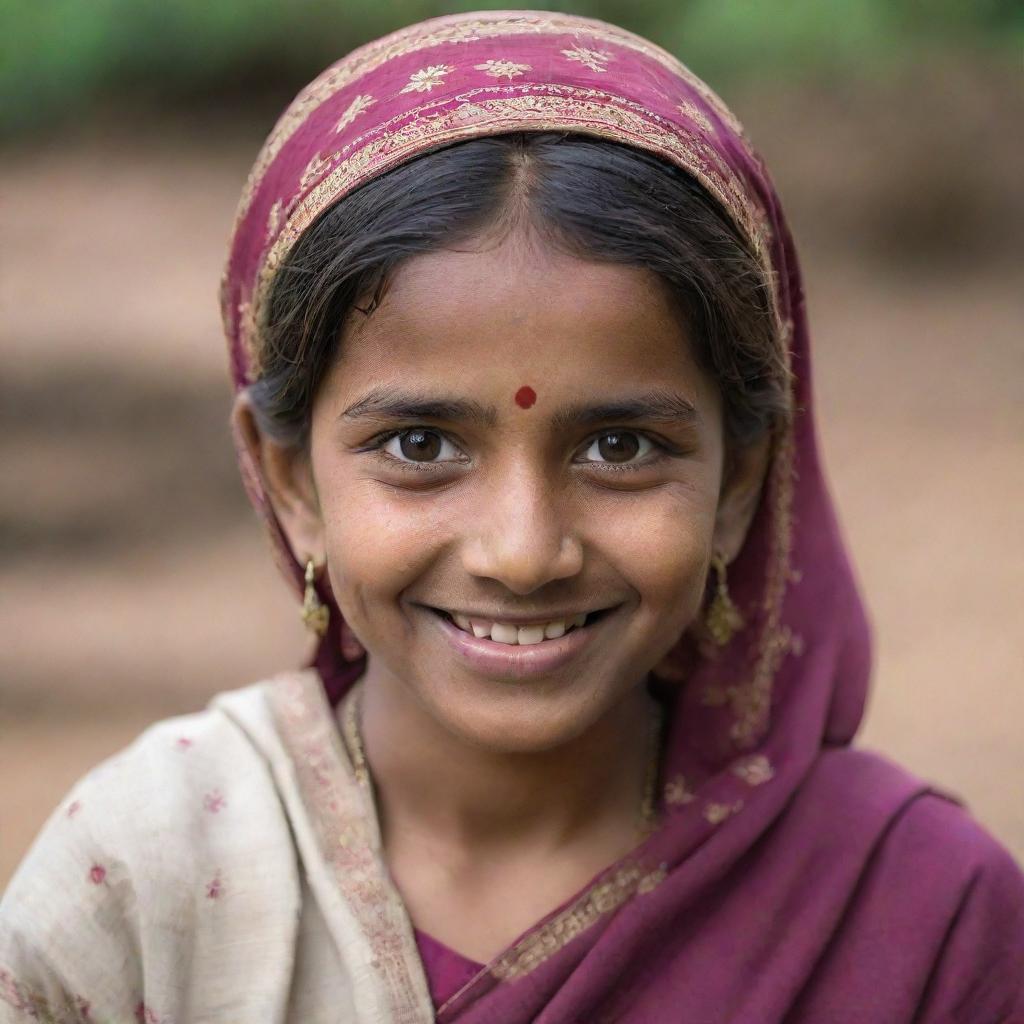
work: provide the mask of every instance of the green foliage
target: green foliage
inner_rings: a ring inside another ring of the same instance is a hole
[[[414,21],[437,14],[513,5],[476,0],[446,4],[423,0],[217,0],[0,0],[0,134],[18,133],[85,116],[99,104],[175,105],[223,95],[242,96],[256,91],[288,93],[353,46]],[[716,84],[753,75],[854,74],[913,59],[927,48],[969,46],[1013,49],[1024,39],[1024,5],[1017,0],[686,0],[592,0],[588,2],[551,2],[545,9],[576,12],[612,21],[652,37]]]

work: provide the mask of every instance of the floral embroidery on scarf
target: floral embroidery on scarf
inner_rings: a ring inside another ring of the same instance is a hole
[[[668,782],[665,787],[665,802],[671,805],[682,805],[694,801],[695,795],[689,788],[686,780],[684,776],[680,774],[675,777]]]
[[[605,72],[607,63],[613,59],[613,54],[606,52],[578,46],[571,49],[560,51],[568,60],[575,61],[595,72]]]
[[[319,178],[331,163],[331,158],[323,158],[318,151],[310,160],[302,174],[299,187],[300,191],[304,191],[318,178]],[[278,209],[278,216],[280,211],[280,199],[275,205]]]
[[[81,802],[76,799],[67,807],[66,816],[70,818],[74,817],[81,808]]]
[[[336,124],[335,131],[340,132],[353,122],[355,118],[364,112],[371,106],[375,104],[376,100],[369,94],[361,94],[356,96],[346,109]]]
[[[191,748],[193,744],[193,740],[188,737],[182,736],[177,739],[175,745],[179,751],[185,751]]]
[[[107,872],[105,867],[99,864],[94,864],[90,869],[88,876],[90,881],[95,885],[101,885],[105,880]]]
[[[25,1014],[29,1020],[35,1020],[55,1024],[87,1024],[94,1019],[90,1016],[91,1006],[89,1001],[79,995],[64,996],[62,1004],[58,1005],[52,1002],[41,993],[26,986],[15,979],[7,970],[0,968],[0,1001]]]
[[[771,780],[774,776],[774,769],[769,760],[766,756],[758,754],[743,758],[732,766],[731,770],[733,774],[751,786],[761,785]]]
[[[697,139],[683,137],[676,128],[665,128],[642,107],[622,99],[614,107],[596,90],[564,86],[519,86],[531,94],[512,96],[490,96],[501,87],[492,86],[467,92],[459,106],[439,114],[435,108],[408,121],[392,132],[390,121],[380,126],[382,133],[346,156],[301,200],[265,256],[254,283],[254,291],[244,320],[240,323],[240,342],[249,359],[248,374],[257,374],[260,360],[256,324],[260,321],[270,284],[284,256],[304,230],[328,204],[372,173],[379,173],[429,142],[444,142],[465,125],[466,104],[472,104],[475,118],[514,120],[518,128],[541,122],[547,130],[555,122],[600,124],[615,134],[625,131],[657,139],[657,151],[688,167],[701,184],[728,210],[755,245],[760,259],[768,259],[753,225],[750,202],[736,176],[708,145]],[[752,705],[762,698],[759,685],[750,684]],[[252,492],[260,502],[260,484],[255,480]],[[758,702],[748,717],[756,718],[761,706]]]
[[[445,76],[455,71],[455,67],[445,64],[431,65],[412,74],[407,85],[400,90],[401,93],[413,92],[428,92],[436,86],[443,86],[445,82]]]
[[[676,109],[685,117],[692,121],[705,132],[713,132],[713,125],[709,118],[695,104],[688,100],[684,100],[677,105]]]
[[[205,795],[203,801],[204,810],[212,814],[217,814],[227,805],[224,797],[219,790],[214,790]]]
[[[706,821],[713,825],[719,825],[730,817],[742,810],[744,804],[742,800],[738,800],[731,804],[714,802],[710,803],[704,808],[703,815]]]
[[[220,874],[218,872],[206,886],[206,898],[213,900],[219,899],[222,894],[223,886]]]
[[[369,51],[363,50],[358,60],[347,59],[329,68],[302,91],[278,122],[260,153],[245,185],[236,215],[236,229],[248,212],[257,189],[269,167],[301,126],[320,106],[331,101],[335,95],[357,78],[368,75],[387,62],[412,53],[430,49],[442,44],[474,42],[487,39],[533,35],[538,32],[567,33],[579,29],[573,17],[535,11],[526,16],[519,14],[495,15],[433,27],[428,32],[415,27],[396,40],[382,40]],[[622,47],[655,61],[688,84],[715,110],[729,128],[745,140],[742,128],[737,120],[708,86],[674,58],[638,39],[611,26],[599,27],[589,26],[587,32],[590,37]]]
[[[162,1024],[161,1018],[157,1014],[152,1008],[147,1006],[144,1001],[140,1001],[136,1006],[134,1012],[134,1018],[138,1024]]]
[[[474,69],[484,72],[491,77],[498,78],[512,78],[518,76],[531,69],[530,65],[517,63],[506,60],[491,59],[481,64],[474,65]]]

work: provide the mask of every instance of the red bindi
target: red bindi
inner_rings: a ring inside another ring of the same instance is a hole
[[[515,393],[515,401],[520,407],[525,409],[530,407],[536,402],[536,394],[533,388],[524,385]]]

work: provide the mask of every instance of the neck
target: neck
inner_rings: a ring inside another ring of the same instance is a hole
[[[656,704],[643,685],[635,688],[586,732],[551,750],[509,753],[481,748],[449,730],[393,679],[368,671],[361,684],[360,731],[364,756],[375,793],[385,849],[396,841],[419,839],[464,851],[537,849],[560,850],[605,837],[610,843],[628,836],[623,853],[641,838],[642,811],[651,783],[651,761],[656,752]]]

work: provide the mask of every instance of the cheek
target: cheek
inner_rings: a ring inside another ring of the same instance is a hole
[[[714,529],[714,505],[710,495],[679,485],[669,485],[659,490],[641,496],[634,502],[605,509],[602,549],[604,555],[639,595],[641,616],[649,628],[660,628],[677,634],[690,625],[701,606]]]
[[[415,581],[427,568],[444,540],[448,519],[434,503],[391,497],[376,482],[332,477],[321,488],[320,493],[332,587],[343,614],[357,633],[365,631],[394,605],[394,598]]]

